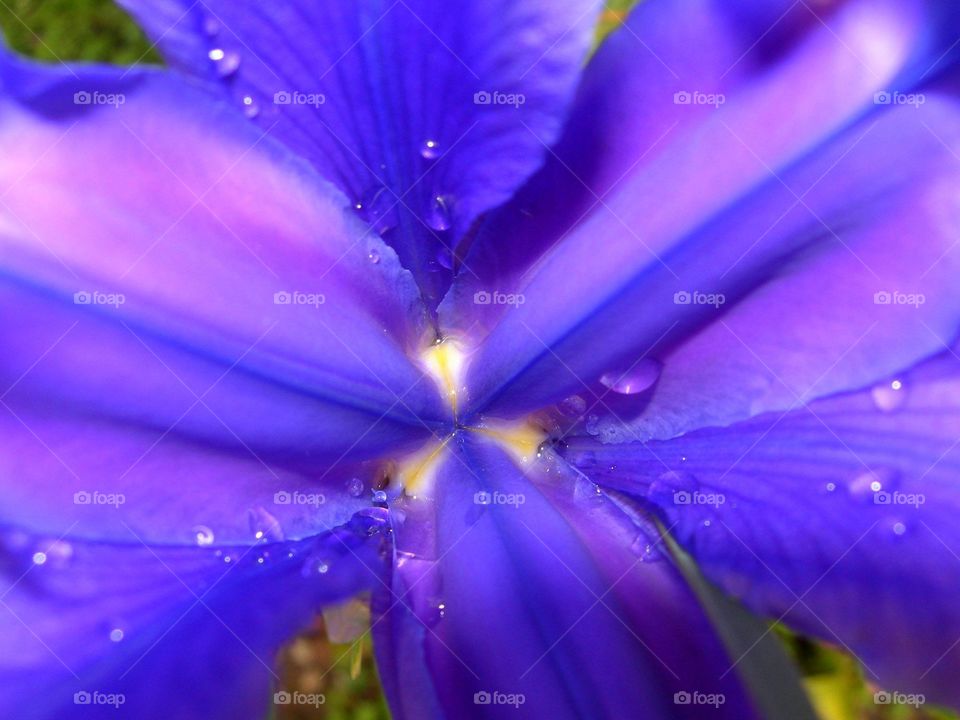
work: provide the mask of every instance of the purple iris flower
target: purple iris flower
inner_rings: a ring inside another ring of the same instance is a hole
[[[949,4],[916,0],[647,0],[594,52],[595,0],[277,0],[122,0],[164,52],[171,69],[32,64],[5,53],[0,64],[0,572],[0,718],[263,718],[275,704],[322,701],[281,692],[275,654],[322,611],[368,603],[380,675],[395,718],[767,718],[743,671],[754,647],[737,654],[681,561],[753,613],[849,651],[884,696],[960,706],[960,355],[960,110],[950,69],[959,24]]]

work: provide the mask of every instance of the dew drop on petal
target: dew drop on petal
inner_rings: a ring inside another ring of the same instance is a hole
[[[828,492],[834,492],[836,489],[836,484],[833,482],[829,482],[826,484],[826,488]]]
[[[626,395],[636,394],[648,389],[656,382],[660,375],[663,366],[656,360],[647,358],[638,362],[625,371],[615,371],[604,374],[600,379],[601,384],[615,393]]]
[[[251,95],[243,96],[242,102],[244,107],[243,109],[246,117],[252,119],[259,115],[259,107]]]
[[[281,526],[275,517],[262,507],[257,507],[248,511],[248,517],[250,529],[253,534],[255,540],[269,542],[280,542],[284,540],[285,536]]]
[[[438,194],[433,197],[430,203],[426,218],[426,222],[433,230],[440,231],[444,231],[449,230],[452,225],[452,212],[453,198],[448,195]]]
[[[39,551],[33,554],[32,558],[32,562],[36,565],[44,565],[47,561],[47,556],[45,552]]]
[[[347,492],[353,497],[360,497],[363,495],[365,487],[363,482],[359,477],[354,477],[347,481]]]
[[[578,395],[574,395],[567,398],[560,403],[559,409],[562,414],[568,417],[579,417],[586,411],[587,403],[585,399]]]
[[[388,497],[386,492],[382,490],[375,490],[372,495],[372,502],[379,504],[383,504],[387,503]]]
[[[199,525],[194,527],[191,531],[194,535],[195,541],[198,546],[208,546],[212,544],[215,539],[214,533],[208,526]]]
[[[894,381],[882,383],[874,387],[871,391],[871,395],[874,403],[878,409],[884,412],[893,412],[901,408],[906,401],[907,393],[902,380],[892,380]]]
[[[238,53],[219,48],[215,48],[209,51],[208,56],[214,63],[218,74],[222,78],[227,78],[234,74],[239,68],[241,63],[241,59]]]
[[[122,641],[124,637],[124,631],[120,628],[114,628],[110,631],[109,636],[110,640],[115,643],[118,643]]]
[[[423,144],[421,148],[421,155],[425,160],[432,161],[437,159],[440,155],[439,142],[432,139],[428,139]]]
[[[371,249],[368,254],[368,260],[373,264],[379,264],[381,258],[379,253],[376,249]]]

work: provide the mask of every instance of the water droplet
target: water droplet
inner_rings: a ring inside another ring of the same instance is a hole
[[[874,387],[871,392],[872,398],[877,408],[884,412],[894,412],[903,406],[906,400],[907,392],[901,380],[894,380],[891,382],[886,382]]]
[[[703,521],[703,526],[706,527],[710,527],[712,524],[711,520],[709,519],[707,519]]]
[[[382,490],[375,490],[372,495],[372,501],[377,504],[386,504],[388,499],[387,493]]]
[[[359,477],[355,477],[348,480],[347,485],[348,493],[353,497],[360,497],[363,495],[365,487],[363,482]]]
[[[191,531],[194,535],[197,546],[210,546],[215,540],[214,532],[209,527],[201,525],[193,527]]]
[[[257,507],[248,511],[249,526],[255,540],[269,542],[282,542],[285,538],[282,528],[276,518],[262,507]]]
[[[893,533],[897,536],[903,536],[907,531],[907,527],[903,522],[897,521],[892,526]]]
[[[124,631],[120,628],[115,628],[110,631],[109,636],[110,640],[115,643],[118,643],[122,641],[124,637]]]
[[[252,96],[246,95],[242,101],[244,108],[244,113],[246,117],[252,119],[258,116],[259,112],[259,108]]]
[[[221,48],[214,48],[209,51],[208,56],[210,60],[214,63],[218,74],[221,78],[226,78],[232,75],[238,70],[241,63],[241,59],[238,53],[231,51],[227,51]]]
[[[398,225],[399,221],[397,207],[399,203],[394,194],[383,184],[369,188],[357,202],[355,206],[364,220],[369,223],[378,234],[383,236]]]
[[[311,578],[317,575],[323,575],[330,571],[330,563],[325,557],[314,554],[307,558],[301,568],[301,575],[306,578]]]
[[[379,264],[381,258],[379,252],[375,249],[371,249],[368,254],[368,260],[373,264]]]
[[[446,603],[443,600],[435,599],[429,602],[425,615],[424,622],[430,627],[437,625],[445,616],[447,609]]]
[[[834,492],[836,489],[836,484],[833,482],[829,482],[826,484],[826,488],[828,492]]]
[[[874,470],[866,471],[855,477],[849,486],[850,495],[859,498],[873,499],[876,494],[882,492],[888,493],[894,491],[899,483],[899,473],[895,470],[887,468],[880,468]]]
[[[638,362],[624,372],[610,372],[603,375],[600,379],[601,384],[615,393],[626,395],[636,394],[648,389],[656,382],[660,375],[663,366],[657,360],[647,358]]]
[[[431,139],[424,142],[421,148],[421,155],[425,160],[432,161],[436,160],[440,155],[439,142]]]
[[[32,560],[35,565],[44,565],[47,561],[47,556],[45,552],[39,551],[33,554]]]
[[[584,413],[587,407],[587,403],[585,399],[578,395],[574,395],[567,398],[560,403],[559,409],[562,414],[568,417],[579,417]]]
[[[433,197],[426,218],[426,222],[433,230],[440,231],[444,231],[449,230],[452,225],[452,209],[454,201],[452,197],[448,195],[438,194]]]

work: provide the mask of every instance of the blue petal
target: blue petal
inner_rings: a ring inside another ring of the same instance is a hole
[[[759,185],[726,211],[718,205],[701,228],[682,231],[689,216],[656,189],[618,197],[634,201],[628,226],[606,211],[596,215],[535,267],[519,290],[525,302],[502,309],[499,323],[474,357],[467,383],[475,405],[499,416],[516,415],[594,387],[605,373],[631,367],[645,357],[686,366],[685,377],[712,372],[703,354],[714,356],[724,383],[696,382],[722,413],[743,413],[752,399],[763,403],[765,389],[742,385],[764,375],[783,376],[788,392],[771,388],[768,409],[791,401],[839,365],[813,395],[863,384],[912,363],[938,349],[934,332],[949,336],[956,330],[960,301],[953,279],[958,257],[954,250],[955,205],[952,199],[960,181],[957,107],[930,94],[921,108],[900,108],[856,125],[803,162],[771,175],[770,164],[758,162],[756,136],[723,121],[727,142],[716,158],[721,175],[754,162]],[[719,181],[712,171],[687,168],[702,184],[698,196],[716,195],[706,186]],[[664,246],[655,251],[646,240],[659,236],[665,224],[677,229],[663,232]],[[710,337],[710,342],[690,342],[693,354],[682,344],[699,331]],[[678,387],[688,405],[692,395],[683,381]],[[643,212],[654,201],[669,210]],[[603,253],[595,248],[596,237],[607,238]],[[653,171],[642,182],[664,181]],[[784,331],[796,344],[782,341]]]
[[[450,280],[454,246],[479,214],[505,201],[540,164],[546,147],[556,139],[589,45],[600,5],[596,0],[567,0],[546,4],[533,0],[459,1],[455,10],[440,0],[325,2],[292,1],[272,4],[267,13],[256,0],[213,0],[199,5],[185,0],[122,0],[179,69],[209,80],[241,111],[313,163],[321,174],[338,184],[371,223],[397,249],[405,266],[415,273],[428,298],[436,302]]]
[[[42,454],[45,431],[66,418],[104,429],[104,441],[121,423],[131,428],[144,450],[167,436],[318,475],[342,459],[367,459],[420,440],[447,413],[434,384],[411,359],[433,336],[414,281],[379,238],[366,236],[339,193],[259,131],[186,83],[161,74],[101,70],[41,70],[18,63],[5,64],[0,144],[5,159],[0,174],[0,297],[18,312],[4,312],[0,324],[4,345],[0,374],[6,408],[38,436],[34,452]],[[75,93],[98,100],[76,105]]]
[[[349,524],[323,536],[298,543],[276,543],[219,550],[147,546],[130,534],[125,543],[112,545],[33,537],[5,527],[0,548],[0,628],[5,642],[0,663],[0,714],[23,719],[132,717],[139,720],[263,718],[267,713],[279,679],[274,657],[282,644],[310,624],[323,605],[342,601],[377,584],[385,567],[383,520],[359,516]]]
[[[396,718],[457,717],[502,717],[517,702],[523,717],[577,718],[623,718],[641,713],[648,718],[702,718],[703,706],[675,705],[675,692],[724,693],[717,717],[752,718],[735,675],[717,680],[729,661],[693,598],[668,562],[650,562],[645,548],[657,540],[609,500],[598,496],[590,483],[585,494],[573,476],[556,477],[536,468],[542,486],[530,481],[508,456],[479,437],[468,437],[444,462],[431,500],[420,499],[405,506],[406,522],[397,526],[397,561],[390,593],[381,592],[375,601],[374,636],[384,684]]]
[[[567,458],[601,486],[627,492],[659,510],[679,542],[696,560],[707,577],[756,611],[849,650],[863,662],[869,680],[890,689],[926,694],[928,701],[960,705],[956,678],[960,668],[960,618],[955,597],[960,581],[960,539],[956,518],[960,503],[956,479],[960,464],[960,359],[951,351],[873,388],[821,400],[783,414],[770,413],[724,428],[698,430],[673,440],[605,446],[588,437],[571,439]]]

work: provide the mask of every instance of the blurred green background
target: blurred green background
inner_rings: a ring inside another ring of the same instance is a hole
[[[160,58],[133,22],[109,0],[0,0],[0,25],[9,45],[20,52],[45,61],[91,60],[123,64],[160,62]],[[281,653],[280,662],[285,688],[308,693],[324,693],[327,702],[319,710],[281,706],[276,720],[387,720],[389,716],[381,695],[368,637],[355,644],[337,645],[327,641],[322,619],[318,619],[315,627],[292,643]],[[795,637],[784,631],[780,633],[805,674],[807,686],[824,720],[955,720],[957,716],[928,708],[916,711],[905,707],[878,706],[873,703],[873,689],[866,684],[857,663],[843,653]],[[636,0],[609,0],[598,38],[615,28]]]

